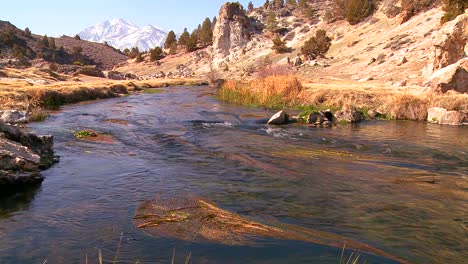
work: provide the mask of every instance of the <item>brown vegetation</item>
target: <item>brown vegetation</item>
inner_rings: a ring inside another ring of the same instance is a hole
[[[352,105],[363,110],[372,109],[380,112],[390,119],[423,120],[427,119],[427,109],[436,106],[443,107],[450,110],[468,111],[468,94],[445,94],[429,93],[411,94],[405,91],[398,91],[384,87],[373,88],[360,84],[347,83],[323,84],[312,83],[303,86],[297,77],[290,75],[268,76],[258,81],[244,82],[229,80],[224,84],[219,92],[219,98],[228,102],[253,106],[260,106],[268,108],[298,108],[329,109],[341,109],[346,105]]]

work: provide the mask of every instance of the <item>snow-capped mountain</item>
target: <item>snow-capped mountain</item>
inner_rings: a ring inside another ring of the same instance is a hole
[[[138,47],[140,51],[147,51],[152,48],[163,45],[168,33],[151,25],[140,27],[132,23],[126,21],[120,18],[118,18],[95,25],[86,29],[78,34],[81,39],[90,41],[103,43],[106,42],[110,45],[121,50],[126,48],[130,49],[134,47]]]

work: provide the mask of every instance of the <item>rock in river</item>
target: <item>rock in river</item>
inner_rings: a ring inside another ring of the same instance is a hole
[[[269,125],[280,125],[287,124],[289,119],[289,117],[287,113],[283,110],[281,110],[271,117],[267,123]]]
[[[17,127],[8,125],[0,121],[0,190],[14,191],[14,190],[32,185],[38,184],[43,181],[43,177],[39,171],[49,168],[57,159],[54,155],[53,148],[53,140],[52,136],[38,136],[34,134],[24,132]],[[0,195],[6,193],[2,191]]]

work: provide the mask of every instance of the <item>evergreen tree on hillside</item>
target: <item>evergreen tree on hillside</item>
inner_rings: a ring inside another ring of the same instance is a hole
[[[306,56],[311,59],[314,59],[319,56],[323,56],[329,49],[330,48],[332,39],[328,37],[326,31],[321,29],[322,30],[317,30],[315,36],[306,41],[301,49],[302,54]]]
[[[467,10],[468,6],[468,1],[466,0],[444,0],[444,5],[443,9],[446,13],[444,15],[441,19],[441,24],[445,23],[454,19],[459,15],[463,14],[466,8]]]
[[[263,7],[265,10],[269,8],[270,6],[270,2],[271,1],[267,0],[266,1],[263,6]]]
[[[286,6],[290,8],[295,9],[297,7],[297,3],[296,0],[287,0],[286,2]]]
[[[273,4],[275,9],[278,10],[284,7],[284,0],[273,0]]]
[[[177,42],[177,40],[176,35],[174,31],[170,31],[168,34],[168,35],[164,44],[164,48],[166,49],[170,48],[173,44]]]
[[[138,53],[136,57],[135,58],[135,62],[138,63],[145,61],[144,60],[143,55],[142,57],[142,53]]]
[[[267,22],[267,29],[269,32],[273,32],[277,29],[278,25],[278,23],[276,17],[276,13],[272,10],[270,10],[268,15]]]
[[[359,23],[361,21],[370,15],[374,12],[375,6],[372,0],[349,0],[349,1],[346,7],[346,19],[351,25]]]
[[[213,35],[213,31],[212,24],[209,18],[206,18],[203,23],[201,29],[199,33],[199,39],[202,44],[206,46],[212,44]]]
[[[215,27],[217,22],[217,18],[218,17],[214,16],[212,22],[212,29],[214,30]]]
[[[139,49],[137,48],[139,47],[133,47],[130,52],[129,55],[129,57],[133,59],[137,57],[140,53]]]
[[[31,38],[31,31],[27,26],[24,31],[24,33],[27,38]]]
[[[77,40],[81,40],[80,36],[77,34],[73,37]]]
[[[48,47],[49,47],[49,41],[47,35],[44,35],[42,39],[42,42],[43,46]]]
[[[309,6],[307,2],[307,0],[298,0],[298,5],[297,3],[298,8],[301,12],[305,13],[307,9]]]
[[[251,12],[254,10],[254,6],[252,2],[250,1],[248,4],[248,11]]]
[[[55,39],[52,37],[48,37],[48,46],[53,50],[57,49],[56,48]]]
[[[150,50],[150,61],[153,62],[158,60],[162,58],[163,56],[163,50],[159,47],[155,47],[155,48]]]
[[[187,43],[190,37],[190,35],[186,27],[183,32],[179,38],[178,44],[182,46],[185,46]]]

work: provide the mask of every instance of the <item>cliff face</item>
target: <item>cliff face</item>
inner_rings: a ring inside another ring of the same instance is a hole
[[[227,3],[222,6],[218,16],[218,20],[214,28],[213,51],[214,58],[218,60],[224,59],[228,61],[232,59],[232,55],[243,48],[249,42],[250,38],[249,25],[250,27],[250,19],[248,18],[244,9],[239,3]]]

